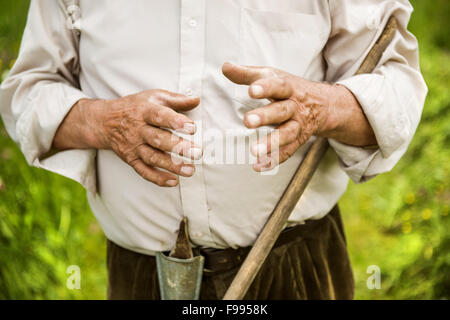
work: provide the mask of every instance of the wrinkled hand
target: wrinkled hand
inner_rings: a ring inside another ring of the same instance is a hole
[[[195,133],[196,128],[194,122],[181,112],[191,110],[199,104],[199,98],[186,96],[162,90],[150,90],[114,100],[104,101],[103,115],[98,135],[102,149],[112,149],[120,158],[131,166],[140,176],[160,186],[174,187],[178,182],[177,175],[192,176],[195,170],[194,165],[188,161],[183,161],[179,158],[172,157],[170,153],[174,153],[192,159],[199,159],[202,154],[202,150],[191,142],[171,133],[167,128],[191,135]]]
[[[327,130],[327,120],[329,101],[329,84],[309,81],[283,71],[268,67],[242,66],[229,63],[225,63],[222,68],[223,74],[234,83],[244,85],[249,85],[249,96],[256,99],[268,99],[272,102],[265,106],[250,111],[245,114],[244,123],[248,128],[256,128],[266,125],[278,125],[277,129],[265,137],[260,139],[251,147],[251,151],[257,160],[253,167],[255,171],[264,171],[269,170],[288,159],[302,145],[309,140],[311,136],[320,134]]]

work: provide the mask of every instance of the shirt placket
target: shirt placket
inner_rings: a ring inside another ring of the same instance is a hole
[[[205,0],[181,0],[181,7],[180,38],[180,65],[179,92],[191,96],[197,96],[201,97],[202,89],[202,80],[204,64],[205,30],[205,15],[206,5]],[[202,164],[197,162],[195,175],[188,178],[180,177],[179,185],[184,215],[189,219],[189,231],[191,239],[196,243],[200,245],[212,245],[213,241],[210,230],[204,178]],[[198,123],[202,118],[202,110],[203,106],[201,102],[198,107],[188,112],[188,116]],[[197,144],[202,145],[202,131],[200,124],[193,140]]]

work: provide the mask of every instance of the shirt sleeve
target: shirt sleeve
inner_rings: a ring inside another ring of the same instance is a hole
[[[32,0],[18,58],[7,78],[2,84],[0,90],[0,110],[6,129],[11,137],[18,143],[27,161],[31,165],[57,173],[77,181],[90,191],[95,193],[95,162],[96,150],[71,150],[59,152],[54,152],[51,148],[54,136],[59,126],[73,105],[82,98],[89,98],[79,89],[78,78],[79,63],[78,58],[77,38],[67,22],[68,16],[61,1],[47,0]]]
[[[417,40],[406,28],[412,12],[412,7],[407,0],[330,0],[331,24],[330,38],[324,51],[324,58],[327,64],[326,80],[343,85],[351,91],[359,102],[375,134],[378,146],[374,148],[365,148],[346,145],[330,138],[330,144],[337,154],[342,168],[355,183],[363,182],[381,173],[391,170],[406,151],[419,123],[427,91],[426,85],[420,72]],[[356,71],[380,35],[390,16],[396,16],[398,27],[394,39],[385,51],[373,73],[352,76]]]

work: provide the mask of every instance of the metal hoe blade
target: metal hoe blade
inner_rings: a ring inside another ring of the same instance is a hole
[[[169,256],[161,252],[156,253],[157,271],[161,297],[162,300],[198,300],[199,298],[202,279],[204,260],[204,256],[193,256],[193,252],[189,241],[188,230],[188,222],[186,216],[181,222],[175,247],[172,251]]]

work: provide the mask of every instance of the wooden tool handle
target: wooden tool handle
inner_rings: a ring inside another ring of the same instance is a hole
[[[323,138],[317,138],[312,145],[304,159],[299,166],[295,174],[265,225],[249,253],[224,296],[224,300],[242,300],[261,267],[271,250],[287,221],[292,211],[306,188],[328,147],[328,140]],[[362,63],[356,74],[369,73],[374,70],[383,53],[393,38],[397,29],[397,24],[395,18],[391,17],[382,33]]]

